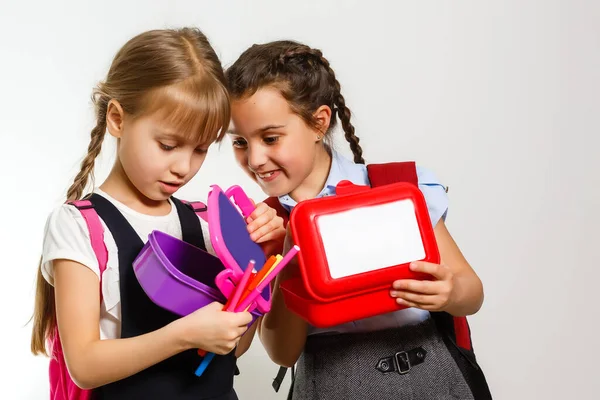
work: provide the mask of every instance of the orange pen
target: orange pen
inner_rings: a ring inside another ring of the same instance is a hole
[[[276,256],[271,256],[264,265],[261,269],[254,277],[251,281],[247,288],[243,293],[238,304],[242,302],[264,279],[273,268],[280,262],[282,258],[281,254]]]

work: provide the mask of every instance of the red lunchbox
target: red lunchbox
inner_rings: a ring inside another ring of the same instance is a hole
[[[287,307],[314,326],[324,328],[402,309],[390,295],[393,281],[400,279],[432,279],[428,274],[412,272],[409,268],[410,262],[420,260],[435,263],[441,262],[425,199],[417,186],[404,182],[390,184],[373,188],[355,185],[343,180],[337,187],[335,196],[309,200],[298,203],[291,213],[289,221],[294,242],[303,250],[298,254],[300,275],[284,281],[281,287]]]

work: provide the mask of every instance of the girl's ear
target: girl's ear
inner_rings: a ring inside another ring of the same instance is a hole
[[[110,134],[115,138],[120,139],[123,131],[123,125],[124,113],[123,109],[120,104],[117,100],[111,99],[107,106],[106,118],[107,128]]]
[[[317,128],[320,133],[319,133],[317,141],[326,134],[329,128],[331,119],[331,115],[332,113],[331,108],[326,105],[321,105],[313,114],[317,123]]]

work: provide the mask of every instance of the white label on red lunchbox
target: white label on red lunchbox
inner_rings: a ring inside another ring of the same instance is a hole
[[[425,252],[416,216],[413,202],[408,199],[388,203],[357,208],[329,214],[318,216],[316,221],[325,251],[331,277],[335,279],[419,260],[425,258]]]

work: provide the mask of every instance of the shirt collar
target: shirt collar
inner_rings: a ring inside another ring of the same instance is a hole
[[[362,164],[356,164],[352,161],[346,158],[335,150],[331,150],[332,160],[328,177],[323,188],[316,197],[318,198],[328,196],[335,195],[335,189],[338,183],[343,180],[348,180],[357,185],[369,185],[369,181],[366,166]],[[286,194],[279,197],[279,200],[282,205],[289,213],[293,208],[298,203],[288,195],[290,194]]]

